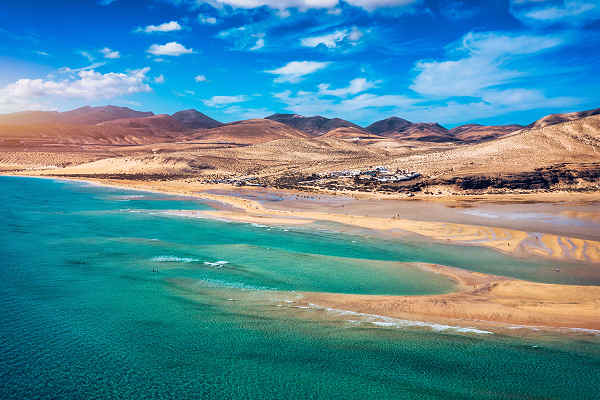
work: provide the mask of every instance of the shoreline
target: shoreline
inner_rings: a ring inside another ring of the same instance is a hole
[[[535,231],[527,231],[490,225],[481,225],[442,221],[410,219],[406,218],[373,216],[318,211],[293,208],[294,204],[282,209],[267,208],[259,201],[238,196],[208,193],[206,185],[195,187],[193,191],[183,183],[176,181],[117,181],[107,179],[58,177],[41,176],[41,178],[80,182],[129,190],[135,190],[195,198],[218,203],[222,205],[214,211],[204,213],[210,217],[236,222],[249,222],[278,225],[287,224],[295,225],[303,220],[307,223],[318,221],[332,222],[379,232],[416,235],[425,239],[447,244],[484,246],[508,255],[525,258],[531,256],[559,261],[591,263],[600,265],[600,240],[589,239],[584,235],[575,236]],[[33,178],[38,176],[26,175]]]
[[[469,271],[463,269],[439,265],[433,266],[420,263],[419,267],[429,271],[442,274],[457,283],[457,290],[447,294],[426,296],[384,296],[324,293],[302,293],[302,304],[335,310],[341,310],[409,321],[423,321],[428,323],[467,324],[480,328],[522,326],[543,330],[569,330],[600,334],[600,286],[586,286],[538,283]],[[441,241],[451,234],[464,240],[453,239],[454,244],[467,245],[479,240],[486,240],[489,247],[515,255],[515,250],[508,251],[499,240],[491,241],[492,235],[501,237],[503,243],[509,234],[509,240],[527,240],[522,236],[525,232],[492,227],[490,231],[481,226],[462,226],[450,223],[378,218],[305,211],[273,210],[252,199],[198,192],[163,182],[156,181],[144,182],[135,181],[115,182],[111,180],[40,176],[6,175],[10,176],[49,179],[83,183],[100,186],[194,198],[218,203],[221,207],[213,211],[200,211],[209,218],[222,219],[242,222],[280,225],[321,221],[335,222],[372,230],[399,229],[412,233],[421,234],[428,239]],[[580,257],[591,254],[595,262],[600,261],[600,242],[590,241],[585,239],[569,238],[572,243],[588,251],[571,251],[566,254],[579,254],[579,261],[590,261]],[[565,253],[558,237],[548,234],[543,243],[550,246],[559,261]],[[485,242],[476,242],[479,246]]]
[[[405,296],[343,294],[304,292],[300,303],[308,306],[313,305],[328,309],[342,310],[403,320],[464,326],[466,324],[482,329],[514,330],[520,328],[544,331],[572,331],[600,335],[600,286],[588,286],[545,284],[474,272],[448,266],[420,263],[413,263],[419,268],[446,276],[457,282],[457,290],[447,294],[435,295]]]

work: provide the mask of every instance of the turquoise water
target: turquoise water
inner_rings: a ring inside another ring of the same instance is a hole
[[[449,292],[454,285],[445,278],[402,265],[394,261],[431,261],[472,268],[502,268],[519,273],[536,274],[548,266],[542,262],[523,263],[524,273],[517,267],[522,263],[483,249],[396,243],[329,232],[292,228],[273,228],[173,216],[169,210],[201,210],[209,208],[194,200],[48,180],[0,177],[0,353],[0,399],[163,398],[267,398],[271,399],[294,398],[493,399],[498,398],[595,399],[600,381],[600,346],[597,340],[586,336],[572,338],[538,337],[515,339],[501,335],[461,334],[420,329],[377,328],[369,324],[356,324],[315,311],[294,308],[295,291],[318,291],[381,294],[424,294]]]

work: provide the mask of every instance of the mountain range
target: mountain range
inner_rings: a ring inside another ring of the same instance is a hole
[[[338,118],[331,119],[320,116],[306,117],[295,114],[274,114],[265,118],[267,119],[279,122],[304,132],[312,136],[319,136],[335,129],[345,127],[349,127],[361,129],[361,127],[351,122]]]
[[[526,127],[518,124],[491,126],[468,124],[448,129],[437,123],[413,122],[395,116],[375,122],[364,127],[342,119],[317,116],[307,117],[295,114],[274,114],[262,119],[222,123],[196,110],[190,109],[177,112],[171,115],[140,111],[110,105],[99,107],[87,106],[64,112],[48,111],[28,111],[0,115],[0,137],[4,143],[32,138],[43,138],[60,143],[89,143],[132,144],[151,143],[176,138],[180,140],[217,140],[247,144],[259,143],[284,138],[305,138],[322,137],[342,139],[379,139],[406,140],[437,143],[473,143],[495,139],[525,128],[540,128],[593,115],[600,114],[600,108],[586,111],[548,115]]]

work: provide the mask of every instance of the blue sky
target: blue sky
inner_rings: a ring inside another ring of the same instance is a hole
[[[596,0],[234,0],[99,0],[41,1],[24,0],[4,3],[0,12],[0,113],[33,109],[64,110],[88,104],[93,105],[115,104],[165,114],[192,107],[225,122],[284,112],[344,118],[363,125],[394,115],[414,121],[437,122],[449,127],[465,123],[528,123],[546,114],[600,107],[600,1]]]

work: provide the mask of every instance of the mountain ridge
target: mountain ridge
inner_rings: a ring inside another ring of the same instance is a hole
[[[363,128],[351,122],[338,118],[328,118],[320,116],[315,116],[307,117],[296,114],[286,114],[278,113],[265,117],[265,119],[276,121],[307,133],[312,136],[319,136],[337,128],[346,127],[351,127],[359,129],[363,129]]]
[[[64,112],[50,111],[26,111],[0,115],[0,124],[15,125],[43,124],[48,123],[70,125],[94,125],[111,120],[127,118],[137,118],[153,116],[154,112],[149,112],[137,111],[127,107],[123,107],[108,105],[99,107],[85,106]]]
[[[283,137],[299,135],[283,128],[284,126],[298,132],[303,132],[308,137],[336,137],[340,139],[372,136],[397,140],[408,140],[437,143],[448,142],[472,143],[493,140],[522,129],[536,129],[600,114],[600,108],[588,110],[566,113],[549,114],[526,126],[516,124],[502,125],[485,125],[470,123],[448,129],[438,123],[414,122],[395,116],[376,121],[364,128],[347,120],[317,116],[307,117],[297,114],[286,114],[280,113],[267,116],[263,120],[276,122],[280,125],[258,123],[254,120],[247,120],[245,125],[252,130],[253,141],[257,140],[258,127],[266,128],[265,137],[279,137],[274,132],[277,126],[283,130]],[[75,131],[88,138],[99,129],[85,133],[84,127],[100,125],[121,129],[123,136],[130,130],[133,136],[140,135],[139,140],[143,140],[142,136],[147,133],[152,141],[163,131],[169,136],[175,132],[215,129],[221,127],[230,126],[226,130],[228,137],[236,130],[244,137],[245,133],[231,127],[245,121],[239,121],[227,124],[222,123],[194,109],[181,110],[171,115],[163,114],[156,115],[152,112],[139,111],[126,107],[108,105],[98,107],[86,106],[63,112],[51,111],[27,111],[5,114],[0,114],[0,125],[5,125],[4,130],[12,132],[23,131],[6,126],[30,126],[37,125],[36,130],[43,132],[42,125],[57,125],[53,132],[65,131],[75,135]],[[67,128],[70,124],[81,128]],[[48,135],[54,137],[55,133]]]
[[[225,125],[223,123],[216,120],[194,109],[187,109],[175,113],[170,116],[177,120],[187,129],[210,129]]]

